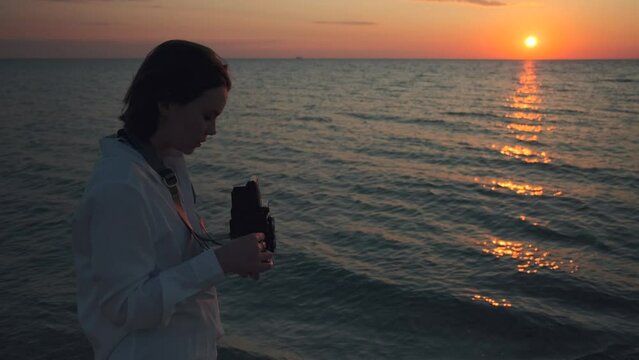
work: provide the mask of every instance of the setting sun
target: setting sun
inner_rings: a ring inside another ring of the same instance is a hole
[[[529,48],[535,48],[538,42],[537,38],[534,36],[528,36],[525,41],[525,45]]]

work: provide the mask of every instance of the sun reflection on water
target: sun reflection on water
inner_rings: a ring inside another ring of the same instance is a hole
[[[481,184],[482,187],[487,188],[493,191],[505,190],[509,190],[519,195],[526,196],[542,196],[549,191],[542,186],[523,183],[518,183],[508,180],[498,180],[494,179],[489,181],[481,180],[475,176],[474,181],[477,183]],[[551,192],[552,196],[561,196],[563,193],[560,191]]]
[[[528,142],[537,142],[538,140],[538,136],[536,135],[516,135],[516,139],[521,141]]]
[[[528,222],[534,226],[536,226],[540,225],[540,222],[536,220],[534,220],[530,218],[529,217],[524,215],[520,215],[519,218],[521,221]]]
[[[539,134],[543,131],[554,131],[553,127],[544,128],[540,123],[544,120],[544,116],[542,112],[541,113],[543,100],[540,94],[540,84],[537,78],[535,63],[531,61],[524,62],[523,70],[519,77],[519,86],[515,91],[515,95],[509,97],[506,106],[515,110],[504,115],[505,118],[517,120],[519,122],[505,125],[515,136],[516,140],[534,145],[538,145],[539,139]],[[536,163],[547,164],[552,162],[552,160],[546,151],[537,151],[527,147],[504,145],[499,147],[495,144],[491,144],[493,149],[498,149],[501,154],[513,158],[521,160],[522,162],[531,164]],[[532,124],[525,122],[532,122]]]
[[[542,270],[563,270],[574,274],[578,269],[578,265],[571,259],[554,259],[549,251],[538,247],[530,243],[526,243],[517,241],[510,241],[494,238],[490,240],[481,242],[482,252],[488,254],[492,255],[496,258],[508,258],[516,261],[516,267],[518,272],[529,274],[535,274]]]
[[[544,151],[540,152],[537,152],[529,148],[517,145],[518,146],[513,146],[505,145],[500,149],[500,153],[509,157],[513,158],[518,159],[526,163],[542,163],[546,164],[552,162],[552,159]],[[495,143],[490,146],[494,149],[498,147]]]
[[[522,120],[539,121],[543,120],[543,116],[541,114],[528,112],[511,112],[513,113],[508,113],[504,116],[507,118]]]
[[[524,67],[523,71],[519,76],[519,82],[520,86],[517,90],[517,93],[522,94],[535,94],[539,93],[539,84],[536,73],[535,64],[532,60],[524,62]]]
[[[541,133],[543,131],[543,127],[539,125],[517,124],[508,124],[507,128],[513,132],[520,132],[525,134],[516,134],[515,136],[517,140],[525,142],[537,142],[539,139],[537,133]],[[553,131],[550,128],[549,131]],[[529,134],[533,132],[535,134]]]
[[[539,196],[544,195],[544,187],[540,186],[525,184],[521,184],[515,183],[511,181],[503,181],[491,180],[491,186],[492,184],[491,190],[497,190],[497,187],[504,188],[515,192],[520,195]]]
[[[508,129],[522,132],[526,132],[539,133],[543,131],[543,127],[539,125],[516,124],[508,124],[507,127]]]
[[[483,301],[495,307],[512,307],[512,303],[506,299],[495,300],[495,299],[485,296],[478,294],[476,294],[472,296],[472,300],[477,301]]]
[[[540,85],[537,76],[534,62],[525,62],[523,70],[519,77],[519,86],[515,91],[515,95],[509,97],[506,106],[514,109],[532,111],[540,110],[540,104],[543,104],[543,99],[538,95],[540,92]]]
[[[540,84],[537,78],[535,63],[531,61],[526,61],[519,76],[519,83],[513,94],[507,98],[507,103],[503,106],[511,110],[504,115],[505,120],[500,126],[505,125],[509,133],[518,141],[527,146],[515,145],[491,144],[492,149],[507,157],[519,160],[527,164],[550,164],[553,160],[545,149],[539,149],[539,139],[542,133],[555,131],[555,127],[544,125],[545,115],[541,93]],[[515,273],[530,274],[535,274],[546,271],[563,271],[573,273],[578,270],[578,265],[571,259],[562,257],[561,250],[557,250],[560,254],[553,256],[548,249],[544,249],[532,243],[491,238],[490,240],[476,242],[483,253],[498,259],[509,259],[514,262]],[[544,186],[502,179],[480,179],[475,176],[474,181],[483,187],[496,192],[511,192],[521,196],[539,197],[546,196],[562,196],[562,191],[550,190]],[[470,299],[496,307],[509,308],[513,306],[511,302],[504,298],[495,298],[477,293],[473,293]],[[545,221],[531,218],[520,214],[517,218],[529,226],[543,228],[549,226]]]
[[[513,109],[522,110],[535,111],[540,109],[540,105],[537,105],[542,103],[541,98],[537,96],[514,96],[507,98],[508,102],[506,106]]]

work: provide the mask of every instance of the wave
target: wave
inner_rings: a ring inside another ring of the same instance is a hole
[[[303,115],[298,117],[299,120],[308,121],[318,122],[323,123],[332,123],[333,121],[330,117],[326,116],[307,115]]]
[[[550,108],[545,110],[545,113],[549,115],[580,115],[588,113],[584,110],[576,109],[563,108],[555,109]]]
[[[547,353],[542,344],[554,337],[554,350],[572,353],[571,344],[588,339],[595,345],[600,344],[598,326],[589,328],[569,317],[562,317],[538,308],[539,301],[546,303],[542,309],[552,309],[552,302],[561,298],[544,298],[557,288],[547,288],[546,284],[557,283],[542,275],[533,283],[545,286],[528,295],[513,290],[513,285],[521,282],[521,275],[517,274],[504,285],[510,287],[506,295],[503,290],[485,288],[477,283],[472,287],[462,284],[453,285],[448,275],[457,271],[458,266],[433,258],[434,262],[414,262],[410,272],[375,270],[380,264],[372,259],[366,262],[356,259],[357,251],[345,251],[344,246],[333,246],[323,243],[303,254],[289,255],[296,260],[290,265],[301,273],[312,272],[314,281],[309,285],[301,279],[292,286],[296,289],[295,298],[308,299],[303,293],[311,291],[317,295],[309,302],[298,303],[299,309],[325,307],[330,309],[331,319],[297,313],[294,317],[308,326],[315,322],[323,322],[327,327],[339,323],[341,328],[351,329],[373,341],[379,336],[409,344],[424,344],[427,339],[454,338],[456,333],[441,334],[439,329],[448,329],[453,323],[455,328],[463,327],[465,341],[471,341],[475,347],[481,347],[481,340],[486,334],[505,343],[517,344],[527,342],[538,343],[540,347],[535,349],[541,354]],[[505,296],[514,302],[511,308],[500,308],[488,303],[474,300],[474,294],[482,294],[498,299]],[[453,354],[461,355],[451,350],[429,348],[435,352],[440,351],[449,357]],[[580,285],[572,280],[568,285],[563,284],[567,291]],[[542,334],[541,338],[531,338],[527,334]],[[628,337],[626,333],[611,334],[611,336]],[[388,254],[393,262],[402,259]],[[327,234],[326,240],[334,239],[335,235]],[[494,276],[490,274],[488,283],[494,282]],[[536,287],[531,284],[526,289],[532,290]],[[330,298],[324,298],[323,293],[330,294]],[[442,341],[450,345],[451,339]],[[402,350],[398,350],[398,356],[402,357]],[[489,354],[496,350],[485,349]],[[317,287],[318,291],[313,291],[310,287]],[[513,354],[524,355],[516,350]],[[373,299],[367,294],[375,294]]]
[[[229,194],[227,187],[251,173],[259,174],[277,220],[280,243],[275,269],[256,282],[230,277],[220,288],[222,318],[231,337],[220,345],[220,358],[280,359],[318,358],[563,358],[631,358],[637,355],[638,334],[633,321],[639,313],[635,264],[638,260],[636,202],[639,179],[633,160],[636,138],[623,138],[634,130],[634,107],[637,62],[534,62],[543,102],[523,105],[521,114],[536,113],[518,131],[504,115],[519,108],[503,108],[525,72],[521,62],[396,61],[297,61],[261,60],[236,63],[245,81],[238,82],[237,94],[250,96],[250,101],[234,103],[227,111],[218,136],[188,160],[202,207],[221,227],[228,224]],[[100,121],[119,109],[104,102],[104,92],[83,92],[75,74],[98,79],[110,95],[120,91],[107,85],[127,83],[134,64],[116,66],[107,72],[65,61],[66,65],[4,64],[8,84],[27,84],[22,87],[5,87],[5,119],[15,119],[1,135],[8,152],[4,159],[2,226],[2,281],[6,288],[0,338],[7,338],[6,358],[90,358],[92,350],[77,325],[68,227],[63,220],[78,199],[99,149],[96,140],[120,123]],[[520,158],[530,152],[547,152],[551,163],[530,165]],[[539,139],[528,146],[514,140],[517,134],[534,134],[540,129]],[[51,81],[68,90],[60,97],[45,91]],[[384,93],[389,87],[402,92],[400,102]],[[600,78],[611,80],[596,92],[588,92]],[[580,266],[575,273],[559,262],[572,260]],[[292,73],[296,83],[276,81],[265,87],[270,79],[290,78]],[[34,95],[42,101],[13,101]],[[358,98],[338,97],[346,91]],[[301,95],[291,101],[290,93],[297,91]],[[77,106],[78,98],[91,107]]]
[[[616,344],[607,345],[600,350],[575,358],[575,360],[611,360],[615,359],[624,360],[639,359],[639,348],[635,345],[615,343]]]
[[[639,80],[634,79],[622,78],[608,78],[608,79],[601,80],[605,82],[620,83],[628,83],[639,82]]]
[[[639,115],[639,111],[632,110],[619,108],[604,108],[603,110],[605,111],[619,113],[634,115]]]
[[[405,117],[386,114],[360,113],[362,112],[347,112],[343,113],[338,113],[349,117],[362,120],[379,121],[387,121],[399,123],[422,125],[430,125],[439,126],[448,124],[444,120],[438,119],[421,118]]]
[[[558,162],[556,161],[546,165],[554,174],[566,177],[572,177],[576,176],[591,183],[604,183],[608,185],[619,185],[628,186],[632,188],[639,189],[639,177],[634,172],[624,169],[620,169],[600,167],[586,167],[563,162]]]
[[[455,116],[470,117],[489,118],[502,119],[502,116],[499,115],[494,113],[484,112],[467,112],[453,111],[449,111],[444,113],[446,115]]]

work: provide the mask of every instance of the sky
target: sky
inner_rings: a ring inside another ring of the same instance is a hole
[[[226,58],[411,58],[496,59],[639,59],[639,0],[264,0],[0,0],[0,58],[49,57],[84,58],[140,58],[162,41],[170,39],[187,39],[205,44]],[[535,36],[538,41],[534,48],[525,47],[524,40],[529,36]]]

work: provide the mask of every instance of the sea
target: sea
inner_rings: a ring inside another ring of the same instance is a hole
[[[233,187],[256,175],[275,220],[278,242],[274,267],[257,281],[230,275],[218,288],[226,336],[219,345],[219,359],[639,359],[639,61],[560,61],[229,59],[233,87],[226,110],[217,121],[217,135],[187,159],[198,199],[198,208],[213,233],[227,233]],[[118,130],[123,97],[142,59],[0,59],[0,359],[92,359],[92,350],[76,319],[76,291],[70,220],[99,153],[98,140]]]

